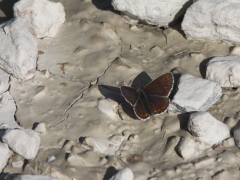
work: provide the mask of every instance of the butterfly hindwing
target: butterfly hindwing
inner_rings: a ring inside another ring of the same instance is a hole
[[[132,106],[136,103],[138,98],[138,94],[137,90],[131,87],[125,86],[123,86],[120,88],[122,96],[126,99],[126,101],[130,103]]]
[[[146,120],[152,115],[160,114],[166,111],[169,105],[169,99],[168,97],[173,87],[174,80],[173,77],[172,73],[167,73],[162,75],[145,86],[142,90],[140,89],[135,89],[131,87],[125,86],[123,86],[120,88],[122,96],[133,106],[134,111],[136,115],[139,119]]]
[[[143,88],[143,92],[144,91],[146,95],[153,95],[164,96],[168,96],[172,90],[174,81],[172,73],[166,73],[157,78],[148,84]]]
[[[146,105],[142,99],[140,98],[139,98],[134,106],[134,111],[136,115],[139,119],[145,120],[149,118],[151,115],[149,111],[148,113],[148,107],[146,107]]]
[[[168,97],[158,96],[154,95],[150,95],[148,96],[147,97],[147,101],[148,105],[151,110],[151,113],[155,115],[156,114],[160,114],[166,111],[169,105],[169,101]]]

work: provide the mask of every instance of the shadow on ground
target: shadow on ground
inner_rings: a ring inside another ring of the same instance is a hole
[[[9,20],[14,17],[13,9],[13,5],[19,0],[2,0],[0,3],[0,9],[5,15],[5,17],[0,17],[0,23],[2,23],[8,20]]]

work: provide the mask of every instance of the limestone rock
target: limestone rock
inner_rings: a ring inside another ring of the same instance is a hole
[[[206,112],[198,112],[191,114],[190,117],[188,124],[188,129],[191,133],[193,136],[198,137],[199,140],[208,144],[211,145],[217,144],[221,142],[225,139],[229,137],[230,137],[230,131],[228,127],[228,126],[214,118],[210,113]]]
[[[37,125],[34,130],[36,132],[37,132],[41,134],[45,134],[46,132],[46,127],[45,123],[41,123],[37,124]]]
[[[113,0],[112,3],[113,7],[117,10],[122,12],[125,16],[128,19],[132,19],[136,20],[134,22],[138,21],[142,21],[145,23],[152,25],[156,25],[160,27],[163,26],[167,27],[169,24],[175,20],[184,13],[184,8],[185,10],[188,5],[190,5],[190,1],[188,0],[170,0],[166,1],[152,0],[147,1],[141,0],[130,1],[126,0]]]
[[[169,106],[168,111],[175,112],[187,112],[200,111],[204,111],[208,109],[210,107],[220,98],[222,94],[222,90],[220,86],[217,83],[206,80],[199,78],[197,78],[189,74],[185,74],[180,77],[180,78],[178,86],[178,90]]]
[[[8,73],[13,75],[17,78],[19,78],[23,80],[27,80],[33,77],[36,70],[36,63],[38,50],[37,45],[37,40],[30,31],[32,31],[31,26],[27,23],[21,18],[15,18],[0,25],[0,40],[4,45],[0,49],[0,67]]]
[[[188,39],[194,39],[217,40],[222,40],[229,41],[233,43],[240,44],[240,26],[239,22],[240,14],[239,10],[240,2],[236,0],[230,0],[226,1],[222,0],[198,0],[190,6],[187,10],[182,23],[182,28]]]
[[[235,48],[231,48],[230,53],[230,55],[235,56],[240,56],[240,47],[233,47]]]
[[[125,168],[121,170],[115,175],[111,178],[109,179],[112,180],[133,180],[134,178],[134,176],[132,170],[129,168]]]
[[[0,68],[0,94],[8,90],[9,86],[9,76],[10,78],[9,74],[8,74],[2,70]]]
[[[201,149],[199,145],[200,144],[194,141],[194,140],[189,137],[185,137],[181,139],[177,147],[177,151],[184,159],[188,159],[198,155],[201,151]]]
[[[8,91],[7,92],[0,94],[0,117],[1,115],[0,122],[0,129],[17,128],[21,128],[16,122],[14,116],[14,115],[16,111],[16,105],[13,98]]]
[[[9,149],[7,145],[8,144],[2,143],[0,143],[0,152],[1,156],[0,161],[0,174],[5,166],[6,166],[8,158],[9,158]]]
[[[4,134],[2,137],[2,141],[8,145],[12,150],[26,159],[34,159],[38,151],[40,143],[40,139],[38,135],[32,130],[28,129],[8,129]]]
[[[116,109],[118,105],[118,103],[114,101],[113,101],[110,99],[102,99],[104,100],[100,100],[97,107],[98,107],[98,109],[110,117],[111,119],[115,119],[115,118],[117,114],[116,113]]]
[[[22,160],[18,161],[12,163],[12,167],[16,168],[20,168],[23,167],[24,163],[24,161]]]
[[[22,0],[15,3],[13,8],[15,17],[20,17],[24,19],[33,27],[34,33],[35,34],[37,38],[52,37],[54,37],[58,30],[59,26],[63,24],[65,20],[65,14],[63,5],[59,2],[54,2],[46,0]]]
[[[207,79],[211,81],[213,81],[217,83],[222,87],[239,87],[240,85],[240,56],[226,56],[224,57],[216,57],[210,60],[207,65],[206,78]]]

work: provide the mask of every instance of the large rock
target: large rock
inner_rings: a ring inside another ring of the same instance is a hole
[[[170,0],[166,1],[152,0],[147,1],[143,0],[136,0],[132,1],[126,0],[112,0],[112,4],[115,9],[122,12],[125,16],[127,18],[138,20],[151,25],[156,25],[160,27],[162,26],[166,27],[172,22],[175,20],[184,13],[184,9],[190,5],[190,1],[188,0]]]
[[[207,65],[206,78],[207,79],[211,81],[213,81],[217,83],[222,87],[239,87],[240,85],[240,56],[226,56],[224,57],[216,57],[210,60]]]
[[[168,110],[172,112],[187,112],[200,111],[204,111],[208,109],[210,107],[220,98],[222,94],[222,90],[220,86],[217,83],[206,80],[199,78],[197,78],[189,74],[185,74],[180,77],[180,78],[178,86],[178,90],[169,106]]]
[[[9,149],[7,145],[8,144],[2,143],[0,141],[0,155],[1,153],[0,162],[0,174],[5,166],[6,166],[8,158],[9,158]]]
[[[111,178],[109,179],[112,180],[133,180],[134,178],[134,176],[132,170],[129,168],[125,168],[121,170],[115,175]]]
[[[188,9],[184,17],[182,24],[182,28],[188,39],[195,39],[218,40],[224,40],[229,41],[233,43],[240,44],[240,25],[239,21],[240,17],[240,10],[239,12],[240,5],[240,1],[236,0],[198,0]]]
[[[40,143],[40,139],[38,135],[33,130],[27,129],[8,129],[2,137],[2,141],[8,145],[12,150],[26,159],[34,159],[38,151]]]
[[[21,128],[16,122],[14,116],[14,115],[16,111],[16,106],[15,102],[13,98],[8,91],[7,92],[0,94],[0,125],[0,129],[19,128]]]
[[[8,90],[9,86],[9,76],[10,78],[9,74],[8,74],[4,71],[0,69],[0,94],[1,94],[6,91]]]
[[[30,24],[32,25],[35,34],[37,38],[52,37],[54,37],[58,30],[59,26],[63,24],[65,20],[65,14],[63,5],[59,2],[54,2],[46,0],[22,0],[15,3],[13,8],[15,17],[20,17],[24,19]]]
[[[11,74],[20,79],[25,80],[31,79],[34,75],[36,68],[36,63],[38,50],[37,45],[37,39],[31,33],[31,26],[22,19],[20,18],[15,18],[11,20],[4,23],[0,25],[0,41],[2,45],[0,47],[0,67],[10,74]]]
[[[199,140],[212,146],[221,142],[225,139],[229,137],[230,137],[230,131],[228,127],[228,126],[214,118],[210,113],[206,112],[198,112],[191,114],[190,117],[188,124],[188,129],[191,133],[191,134],[199,139]]]

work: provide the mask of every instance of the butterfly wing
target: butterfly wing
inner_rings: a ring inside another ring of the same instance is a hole
[[[122,96],[126,99],[125,100],[133,106],[134,106],[134,105],[137,101],[138,97],[138,93],[137,90],[131,87],[125,86],[123,86],[120,88]]]
[[[146,105],[140,97],[137,101],[137,102],[134,106],[134,111],[136,115],[139,119],[145,120],[149,118],[151,115],[148,111]]]
[[[160,114],[166,111],[169,105],[169,101],[168,97],[160,96],[152,95],[148,95],[147,97],[147,101],[148,105],[151,110],[152,114]]]
[[[166,73],[157,78],[148,84],[143,88],[143,90],[146,94],[147,95],[153,95],[164,96],[168,96],[173,88],[174,80],[172,73]]]

